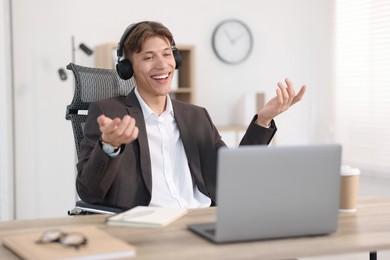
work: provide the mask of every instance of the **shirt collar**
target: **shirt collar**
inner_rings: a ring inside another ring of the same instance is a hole
[[[145,119],[149,118],[150,116],[154,114],[156,115],[156,113],[148,106],[139,93],[137,88],[136,86],[134,91],[137,98],[139,102]],[[171,99],[169,95],[167,95],[167,105],[165,111],[160,115],[163,116],[167,114],[171,114],[173,117],[174,115]]]

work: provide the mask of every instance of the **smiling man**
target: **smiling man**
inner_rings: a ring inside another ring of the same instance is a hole
[[[193,208],[200,207],[208,207],[216,204],[216,170],[218,149],[225,145],[205,108],[172,99],[169,95],[172,79],[176,69],[180,67],[180,55],[177,50],[171,32],[159,22],[143,21],[132,25],[126,30],[120,41],[118,53],[124,53],[123,59],[118,61],[117,71],[122,78],[127,79],[133,76],[137,86],[125,97],[116,97],[92,103],[89,108],[88,117],[85,127],[85,138],[82,142],[76,185],[80,198],[86,202],[128,209],[140,205],[151,206]],[[269,144],[276,131],[276,127],[273,118],[289,108],[303,97],[306,87],[302,86],[297,95],[292,84],[287,78],[284,83],[278,83],[276,94],[254,117],[239,145],[250,145]]]

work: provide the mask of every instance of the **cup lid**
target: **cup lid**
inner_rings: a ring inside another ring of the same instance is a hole
[[[360,169],[358,168],[354,168],[348,165],[342,165],[341,168],[341,175],[344,176],[348,176],[359,175],[360,173]]]

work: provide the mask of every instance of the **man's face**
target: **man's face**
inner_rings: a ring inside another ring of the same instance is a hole
[[[171,81],[175,71],[175,62],[171,46],[167,40],[168,39],[157,37],[151,37],[145,41],[140,52],[132,54],[132,64],[134,72],[134,75],[139,93],[145,98],[147,99],[160,96],[164,96],[170,92]]]

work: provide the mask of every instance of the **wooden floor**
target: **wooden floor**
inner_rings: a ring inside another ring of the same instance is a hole
[[[362,196],[376,195],[390,197],[390,178],[388,179],[369,177],[362,175],[359,182],[359,194]],[[369,260],[369,252],[365,253],[354,254],[342,255],[337,255],[322,257],[299,258],[299,260]],[[384,251],[382,252],[377,252],[377,260],[386,260],[390,259],[390,251]]]

